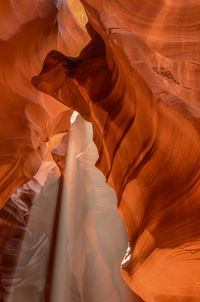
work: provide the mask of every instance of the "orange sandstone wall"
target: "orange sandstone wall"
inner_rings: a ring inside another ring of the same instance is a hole
[[[127,229],[129,241],[129,248],[122,264],[122,273],[124,278],[134,292],[147,302],[171,302],[200,301],[199,279],[200,275],[199,257],[200,253],[200,224],[199,220],[200,206],[199,172],[200,162],[199,117],[199,71],[200,29],[199,25],[200,5],[197,1],[143,1],[137,0],[101,1],[81,0],[89,19],[88,31],[92,38],[91,42],[84,48],[78,57],[68,57],[57,51],[50,52],[46,58],[41,74],[33,78],[32,83],[40,90],[52,96],[69,107],[79,112],[84,118],[92,123],[94,134],[94,141],[98,149],[99,157],[96,165],[104,174],[109,185],[113,186],[118,198],[118,209]]]
[[[38,92],[31,84],[31,78],[40,71],[44,58],[51,49],[58,49],[67,54],[77,55],[88,38],[82,24],[75,19],[67,3],[49,0],[44,1],[36,0],[25,1],[19,0],[2,0],[0,4],[0,55],[1,59],[0,74],[0,94],[1,104],[0,117],[1,121],[0,134],[0,138],[1,142],[0,147],[0,207],[2,207],[11,195],[17,188],[31,179],[38,170],[48,151],[47,143],[53,135],[67,130],[69,126],[70,110],[50,97]],[[65,25],[67,21],[69,25]]]

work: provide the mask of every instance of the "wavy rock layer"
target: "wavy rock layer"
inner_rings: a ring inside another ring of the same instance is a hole
[[[83,29],[81,23],[76,20],[67,4],[63,1],[45,0],[47,1],[35,0],[26,1],[22,0],[2,0],[0,4],[0,55],[1,59],[0,74],[0,88],[1,108],[0,117],[1,121],[0,134],[1,145],[0,148],[0,190],[1,194],[0,199],[0,209],[14,192],[22,185],[30,180],[35,175],[46,156],[47,148],[46,144],[52,136],[68,129],[71,112],[68,108],[57,102],[54,99],[39,92],[32,86],[30,81],[33,76],[41,70],[43,61],[48,52],[52,49],[58,49],[66,54],[70,54],[77,55],[87,40],[87,35]]]
[[[104,174],[108,182],[114,189],[117,195],[119,211],[125,223],[129,239],[129,248],[122,264],[122,275],[132,289],[146,302],[171,302],[200,301],[199,277],[200,227],[199,217],[200,209],[199,169],[200,164],[199,117],[199,76],[200,66],[199,53],[200,49],[199,24],[200,11],[198,1],[144,1],[137,0],[125,1],[99,1],[82,0],[90,22],[88,29],[92,40],[77,58],[66,57],[57,51],[50,52],[45,61],[41,74],[31,81],[40,90],[52,96],[77,112],[93,124],[94,140],[100,155],[96,165]]]

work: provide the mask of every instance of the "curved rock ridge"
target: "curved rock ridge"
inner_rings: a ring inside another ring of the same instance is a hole
[[[68,108],[59,103],[52,98],[39,92],[31,85],[30,81],[33,76],[40,71],[44,58],[51,49],[58,49],[66,54],[78,55],[81,49],[88,39],[88,36],[82,24],[76,20],[69,7],[65,1],[44,0],[2,0],[0,4],[0,55],[1,59],[0,74],[0,91],[1,105],[0,118],[1,122],[0,137],[1,142],[0,149],[0,190],[1,194],[0,199],[0,209],[14,192],[22,185],[31,179],[36,173],[45,157],[48,150],[46,144],[53,135],[67,131],[69,127],[69,122],[72,111]]]
[[[88,121],[92,123],[95,143],[100,154],[96,165],[104,174],[109,185],[113,186],[118,198],[118,208],[127,229],[129,241],[129,248],[122,264],[122,275],[129,285],[145,302],[180,302],[200,300],[200,287],[199,283],[200,273],[199,261],[200,245],[200,225],[199,221],[200,205],[199,173],[200,161],[199,116],[199,85],[198,80],[200,68],[199,49],[199,18],[200,13],[198,1],[186,2],[179,1],[175,4],[171,1],[114,1],[100,1],[82,0],[89,19],[88,31],[93,39],[82,51],[78,57],[67,57],[57,51],[50,52],[46,58],[41,74],[33,78],[32,83],[40,90],[54,97],[61,102],[79,113]]]

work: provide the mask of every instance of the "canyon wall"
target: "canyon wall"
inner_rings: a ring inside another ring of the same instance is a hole
[[[199,133],[199,50],[200,46],[199,33],[200,29],[199,24],[200,7],[198,1],[147,1],[98,1],[82,0],[89,22],[87,28],[92,41],[83,49],[78,57],[67,57],[56,51],[51,51],[46,58],[40,75],[33,78],[32,83],[40,90],[52,96],[72,109],[77,111],[88,121],[92,123],[94,134],[93,138],[98,150],[99,158],[96,165],[104,174],[108,183],[116,192],[118,199],[118,209],[128,231],[129,248],[122,264],[122,274],[129,286],[145,301],[182,301],[199,301],[200,297],[199,279],[200,275],[199,262],[199,212],[200,208],[199,169],[200,150]]]
[[[117,198],[116,205],[126,228],[129,246],[121,267],[122,276],[134,293],[146,302],[198,302],[200,298],[200,270],[199,266],[200,244],[200,191],[199,187],[200,149],[199,131],[200,99],[199,77],[200,71],[200,4],[198,0],[179,0],[175,2],[170,0],[81,0],[55,0],[2,0],[0,14],[0,53],[1,57],[0,76],[1,117],[0,138],[0,205],[1,209],[0,242],[2,298],[12,289],[8,260],[11,254],[14,267],[23,236],[32,203],[30,196],[37,196],[40,181],[34,179],[41,173],[46,180],[51,173],[48,167],[51,162],[55,182],[67,172],[70,162],[64,163],[68,156],[70,119],[73,111],[79,112],[83,119],[92,124],[93,140],[98,150],[98,160],[91,142],[88,152],[71,161],[83,167],[76,182],[81,182],[83,191],[90,195],[91,185],[88,171],[96,166],[104,175],[107,182],[115,191]],[[125,238],[121,234],[117,257],[109,244],[103,247],[99,237],[107,231],[114,237],[115,230],[109,231],[110,222],[116,214],[106,208],[108,194],[102,196],[103,211],[95,202],[86,209],[86,201],[82,200],[79,210],[75,197],[73,212],[79,219],[74,231],[69,224],[66,231],[71,245],[79,230],[86,228],[82,235],[89,243],[88,251],[79,240],[76,248],[82,251],[82,257],[77,266],[72,257],[75,247],[67,246],[68,265],[76,281],[76,299],[88,302],[92,297],[85,280],[92,283],[90,267],[93,259],[98,259],[95,268],[101,283],[100,266],[106,274],[106,286],[114,291],[101,301],[135,300],[133,293],[121,290],[124,286],[115,270],[121,254]],[[41,240],[43,255],[48,255],[46,237]],[[41,288],[36,287],[40,296],[45,287],[45,278],[41,276]],[[84,136],[79,128],[78,137],[74,133],[78,147]],[[100,220],[105,220],[106,230],[102,231]],[[103,252],[111,250],[110,258]],[[76,268],[86,267],[85,273]],[[123,226],[117,233],[123,234]],[[84,149],[90,144],[86,141]],[[98,185],[102,180],[95,185],[98,192]],[[104,186],[104,193],[109,189]],[[113,224],[120,225],[117,221]]]

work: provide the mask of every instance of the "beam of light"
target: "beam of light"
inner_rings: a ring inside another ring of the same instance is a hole
[[[27,187],[28,193],[31,189],[35,196],[36,197],[32,201],[33,206],[31,207],[28,221],[26,225],[24,225],[24,232],[23,239],[17,236],[12,238],[7,241],[5,249],[5,265],[3,260],[1,266],[3,266],[4,270],[3,279],[1,280],[4,284],[8,284],[8,293],[4,298],[4,302],[37,302],[41,301],[46,280],[48,262],[48,258],[52,236],[53,225],[59,185],[60,173],[56,165],[53,161],[45,161],[33,180],[28,183]],[[17,264],[16,264],[14,273],[13,276],[9,270],[15,267],[12,267],[12,263],[17,256]],[[21,207],[17,197],[15,201],[15,207]],[[9,266],[7,262],[7,258],[11,261]],[[16,229],[20,227],[17,224]],[[16,250],[20,247],[20,251]]]
[[[72,125],[74,123],[78,115],[78,112],[74,111],[71,117],[70,122]]]
[[[77,302],[84,301],[88,302],[99,301],[120,302],[122,301],[131,302],[135,301],[134,295],[122,279],[120,271],[120,264],[123,258],[128,242],[127,235],[122,221],[117,211],[117,202],[115,193],[106,183],[103,174],[94,166],[98,158],[98,153],[92,139],[93,135],[91,124],[85,121],[79,116],[71,127],[67,154],[65,175],[59,226],[58,237],[56,243],[56,254],[55,258],[50,302]]]
[[[99,301],[108,302],[135,302],[135,296],[122,279],[120,271],[120,264],[123,258],[128,242],[127,235],[122,221],[117,211],[117,202],[115,193],[106,183],[103,174],[94,166],[98,158],[98,153],[92,139],[93,135],[91,124],[85,121],[75,112],[72,122],[67,149],[67,153],[65,174],[57,234],[52,239],[52,234],[59,183],[59,172],[54,182],[49,181],[49,186],[45,187],[33,202],[34,206],[31,211],[30,216],[13,278],[12,291],[5,301],[10,302],[40,302],[43,296],[48,268],[48,258],[51,241],[55,249],[55,255],[50,265],[52,269],[52,278],[50,284],[50,293],[46,302],[79,302],[83,301],[90,302]],[[40,175],[36,177],[41,187],[45,184],[45,174],[40,171]],[[53,163],[46,161],[43,165],[45,169]],[[55,140],[61,140],[58,135]],[[50,180],[52,176],[50,172]]]

